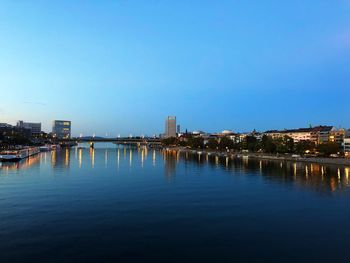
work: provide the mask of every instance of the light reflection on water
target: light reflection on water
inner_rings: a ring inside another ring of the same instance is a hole
[[[349,167],[327,166],[318,164],[261,160],[247,158],[235,159],[213,155],[122,146],[95,144],[95,149],[82,144],[74,148],[42,153],[17,163],[0,163],[0,262],[21,262],[31,260],[38,262],[156,262],[183,262],[183,254],[192,262],[226,262],[245,261],[265,262],[328,261],[334,257],[334,251],[345,251],[350,240],[350,232],[342,225],[350,220]],[[335,259],[340,263],[347,255],[343,253]],[[290,261],[285,255],[294,253]]]
[[[49,162],[53,169],[69,169],[71,163],[78,164],[78,168],[82,168],[89,165],[90,169],[95,167],[95,156],[96,152],[103,153],[103,160],[104,166],[115,165],[119,168],[123,160],[127,160],[129,167],[136,167],[143,168],[145,163],[148,162],[148,152],[151,151],[151,163],[154,168],[158,165],[157,159],[161,159],[164,166],[164,173],[165,177],[171,177],[176,175],[177,166],[182,162],[186,163],[190,162],[195,165],[217,167],[221,167],[222,169],[245,174],[258,174],[268,177],[268,180],[273,180],[294,183],[299,186],[302,186],[330,192],[343,189],[349,185],[349,175],[350,167],[286,161],[286,162],[263,160],[256,160],[245,157],[241,159],[235,159],[202,153],[200,154],[167,150],[163,150],[149,149],[145,147],[138,148],[127,146],[115,146],[115,148],[110,147],[106,148],[87,148],[75,147],[71,149],[67,148],[55,151],[41,153],[21,161],[22,162],[8,162],[0,163],[1,175],[6,174],[6,171],[27,169],[34,167],[47,166]],[[121,159],[122,152],[124,158]],[[133,161],[136,156],[138,158]]]
[[[229,157],[222,157],[205,154],[205,158],[203,159],[202,154],[197,154],[181,153],[181,157],[186,161],[190,161],[197,164],[202,165],[206,164],[210,166],[217,166],[225,167],[229,170],[249,175],[258,173],[263,176],[269,177],[265,179],[288,182],[298,185],[324,191],[329,191],[331,192],[343,189],[349,185],[349,174],[350,168],[348,167],[332,165],[325,165],[313,163],[295,162],[288,161],[284,162],[276,161],[251,159],[247,157],[244,157],[240,159],[233,159]],[[162,154],[167,157],[164,159],[170,162],[171,157],[175,159],[175,153],[171,151],[166,151]],[[175,170],[174,166],[171,170]],[[169,167],[173,167],[170,164]]]

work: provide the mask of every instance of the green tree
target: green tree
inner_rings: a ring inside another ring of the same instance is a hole
[[[299,154],[303,154],[307,151],[311,151],[311,152],[315,150],[315,143],[309,140],[302,140],[295,144],[295,151]]]
[[[240,142],[238,143],[234,143],[233,145],[233,149],[236,150],[241,150],[242,148],[242,143]]]
[[[261,147],[264,152],[269,153],[275,153],[277,150],[276,144],[271,136],[263,135],[261,142]]]
[[[173,145],[177,145],[178,143],[178,139],[175,137],[168,137],[170,138],[166,138],[162,140],[162,143],[167,146]]]
[[[283,138],[278,138],[274,140],[274,142],[276,146],[276,152],[279,153],[293,153],[294,151],[294,142],[293,138],[292,138],[288,136],[284,136]]]
[[[274,141],[276,145],[276,152],[279,153],[284,153],[288,152],[287,149],[287,148],[284,142],[283,138],[278,138],[274,140]]]
[[[339,144],[335,142],[326,142],[328,143],[323,143],[318,145],[317,150],[320,153],[325,156],[329,157],[331,154],[335,154],[339,152],[340,150],[340,144]]]
[[[185,147],[183,146],[187,146],[187,142],[185,141],[179,141],[178,145],[179,143],[179,145]]]
[[[217,149],[219,145],[218,141],[214,138],[210,138],[207,143],[206,146],[210,149]]]
[[[283,140],[283,144],[284,143],[286,148],[286,152],[291,153],[295,152],[294,151],[294,139],[288,136],[284,136]]]
[[[223,150],[226,149],[232,149],[234,147],[234,143],[233,142],[230,138],[226,137],[222,137],[220,140],[219,145],[219,149]]]
[[[254,136],[249,136],[251,135],[247,136],[246,136],[245,140],[245,144],[243,144],[245,148],[246,149],[250,151],[255,151],[259,150],[259,144],[257,138]]]
[[[203,148],[204,146],[204,139],[200,137],[192,137],[188,139],[188,145],[192,148]]]

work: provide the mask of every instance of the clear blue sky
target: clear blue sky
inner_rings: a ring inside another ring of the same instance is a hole
[[[350,127],[350,0],[207,1],[151,1],[25,1],[1,0],[0,8],[0,121],[13,123],[19,120],[42,122],[45,130],[50,131],[52,119],[67,119],[73,122],[73,134],[158,134],[164,131],[164,121],[167,115],[176,115],[183,129],[213,131],[228,129],[242,131],[287,128],[321,124]]]

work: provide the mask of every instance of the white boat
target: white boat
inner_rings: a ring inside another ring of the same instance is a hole
[[[53,150],[57,150],[61,149],[61,147],[58,143],[57,145],[53,145],[51,146]]]
[[[0,152],[0,161],[18,161],[22,159],[27,158],[40,152],[40,151],[39,147],[30,147],[26,148],[18,150],[9,150]]]
[[[46,152],[52,150],[51,146],[50,145],[46,145],[44,146],[40,146],[39,149],[40,147],[40,152]]]

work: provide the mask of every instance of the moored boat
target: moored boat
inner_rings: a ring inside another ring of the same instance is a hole
[[[53,150],[52,149],[51,145],[43,145],[45,146],[41,146],[39,147],[41,152],[45,152]]]
[[[54,150],[60,150],[61,148],[62,147],[58,144],[56,145],[51,145],[51,148]]]
[[[4,162],[7,161],[18,161],[28,157],[36,154],[40,152],[40,148],[38,147],[27,147],[29,148],[25,148],[18,150],[9,150],[0,152],[0,161]]]

